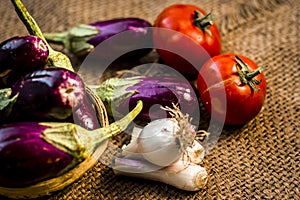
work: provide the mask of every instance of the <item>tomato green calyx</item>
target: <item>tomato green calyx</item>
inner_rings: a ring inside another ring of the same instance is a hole
[[[194,12],[194,25],[202,30],[206,32],[211,36],[212,36],[212,34],[209,28],[214,24],[213,20],[215,17],[214,15],[210,13],[205,16],[200,12],[196,10]]]
[[[256,91],[259,91],[259,88],[255,86],[258,85],[262,82],[262,80],[258,80],[254,78],[263,71],[266,67],[267,66],[260,67],[255,70],[251,72],[250,73],[247,65],[240,57],[236,56],[235,55],[235,59],[237,63],[235,66],[236,66],[238,74],[239,74],[240,79],[242,83],[242,84],[246,84],[250,86],[250,88]]]

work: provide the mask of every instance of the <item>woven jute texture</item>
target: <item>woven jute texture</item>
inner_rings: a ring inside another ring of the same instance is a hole
[[[145,180],[123,177],[117,177],[109,167],[100,162],[80,179],[63,190],[54,193],[50,196],[39,198],[53,200],[66,199],[174,199],[300,199],[299,185],[300,169],[299,117],[300,101],[300,0],[181,0],[166,0],[162,1],[154,0],[62,0],[23,0],[24,3],[44,32],[56,32],[65,30],[80,23],[87,23],[119,17],[140,17],[152,22],[161,10],[169,5],[176,3],[188,3],[197,5],[207,11],[211,11],[217,15],[216,22],[222,32],[223,53],[232,52],[242,54],[251,58],[260,66],[266,65],[269,67],[264,71],[267,81],[267,96],[263,108],[257,117],[242,127],[225,127],[217,143],[205,158],[203,165],[209,172],[209,180],[205,188],[196,192],[186,192],[161,183]],[[0,7],[1,18],[0,27],[0,41],[16,35],[26,35],[27,31],[18,18],[9,0],[0,0]],[[112,140],[110,145],[114,144],[121,146],[125,139],[120,137]],[[78,62],[71,57],[73,62]]]

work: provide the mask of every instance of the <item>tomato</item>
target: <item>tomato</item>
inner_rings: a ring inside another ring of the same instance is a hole
[[[175,31],[171,34],[162,33],[162,31],[154,31],[153,36],[154,45],[157,46],[163,47],[162,49],[158,48],[156,49],[164,63],[177,70],[188,77],[196,78],[201,65],[210,58],[221,53],[221,38],[220,33],[216,25],[212,21],[213,15],[207,13],[202,9],[196,6],[187,4],[174,4],[164,9],[157,17],[154,23],[154,27],[165,28]],[[202,48],[197,48],[199,44]],[[181,35],[187,36],[185,38]]]
[[[264,102],[266,94],[266,80],[264,74],[262,73],[263,67],[259,68],[254,61],[244,56],[235,54],[222,54],[212,58],[203,65],[199,72],[197,83],[197,87],[201,101],[213,118],[226,124],[237,125],[242,125],[253,119],[260,111]]]

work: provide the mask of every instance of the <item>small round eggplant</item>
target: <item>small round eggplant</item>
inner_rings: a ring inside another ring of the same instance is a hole
[[[121,44],[120,41],[113,41],[112,45],[108,45],[109,49],[109,53],[104,52],[106,57],[113,57],[115,49],[133,49],[134,51],[127,53],[123,56],[120,57],[123,59],[134,58],[139,58],[149,53],[153,49],[147,48],[139,49],[141,43],[145,43],[145,46],[149,45],[149,38],[153,39],[152,38],[152,34],[148,28],[152,26],[149,22],[143,19],[137,18],[119,18],[96,22],[87,25],[83,24],[73,27],[69,31],[61,33],[45,33],[44,35],[47,41],[57,43],[63,44],[66,48],[79,57],[84,57],[94,49],[99,44],[115,35],[125,31],[130,31],[133,33],[127,36]]]
[[[36,122],[21,122],[2,126],[0,129],[0,181],[1,186],[12,187],[17,187],[30,184],[48,177],[56,176],[61,171],[73,160],[72,156],[68,154],[48,143],[41,137],[41,133],[49,127],[41,125]]]
[[[82,105],[79,106],[73,113],[73,123],[77,124],[87,129],[88,130],[93,130],[101,127],[101,125],[98,119],[97,114],[97,110],[96,110],[92,100],[91,99],[87,93],[85,97],[84,97]]]
[[[122,115],[132,109],[134,104],[139,100],[143,101],[145,105],[142,111],[136,119],[145,122],[166,117],[166,112],[159,107],[154,107],[157,105],[165,107],[173,107],[173,104],[177,104],[186,113],[193,114],[199,107],[197,97],[190,83],[181,78],[168,76],[156,77],[140,77],[120,78],[111,78],[105,81],[99,86],[96,87],[95,91],[100,98],[106,105],[108,114],[114,117],[119,117],[119,113]]]
[[[17,99],[13,106],[12,117],[13,120],[40,120],[64,120],[71,116],[73,112],[79,108],[84,103],[85,91],[85,87],[79,75],[66,69],[60,68],[45,68],[47,69],[38,70],[26,75],[26,76],[16,82],[12,87],[12,96],[18,94]]]
[[[32,35],[26,36],[16,36],[4,41],[0,45],[0,88],[9,87],[14,82],[22,76],[26,74],[35,70],[43,68],[46,64],[49,55],[49,51],[47,46],[45,42],[40,38]]]
[[[56,122],[21,122],[8,124],[0,126],[0,195],[2,187],[17,188],[26,187],[45,180],[62,175],[72,169],[91,155],[94,151],[103,141],[124,131],[141,110],[143,105],[140,101],[133,110],[120,120],[113,123],[108,126],[90,131],[72,123]]]

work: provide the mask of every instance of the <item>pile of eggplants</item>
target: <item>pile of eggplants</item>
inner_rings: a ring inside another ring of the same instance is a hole
[[[149,53],[153,49],[149,48],[136,49],[140,46],[151,47],[148,38],[152,38],[150,28],[151,24],[144,19],[134,18],[111,19],[74,27],[67,32],[43,34],[20,0],[11,0],[20,18],[26,26],[31,35],[17,36],[8,39],[0,43],[0,196],[2,188],[26,188],[63,175],[77,166],[93,154],[96,148],[109,138],[124,131],[135,118],[141,122],[147,123],[154,119],[165,118],[161,113],[161,108],[150,116],[150,110],[156,104],[165,107],[171,107],[175,104],[182,108],[185,107],[184,112],[191,113],[198,108],[198,101],[189,82],[177,77],[146,77],[142,76],[108,80],[92,90],[90,86],[86,85],[79,75],[67,66],[62,66],[64,62],[53,50],[47,42],[53,42],[62,44],[71,52],[80,57],[84,57],[95,49],[97,45],[108,41],[114,36],[124,32],[129,32],[130,40],[123,43],[112,43],[112,52],[101,52],[101,58],[113,58],[115,53],[113,49],[134,50],[120,57],[123,59],[138,59]],[[114,119],[113,123],[104,127],[99,121],[98,99],[103,101],[111,116],[117,113],[122,116]]]
[[[9,192],[13,188],[27,188],[65,174],[73,169],[92,155],[96,148],[109,138],[124,131],[127,127],[141,111],[143,106],[142,101],[138,101],[132,110],[121,119],[105,126],[99,122],[99,106],[96,99],[97,95],[91,95],[92,92],[77,73],[69,69],[69,66],[54,66],[53,63],[62,63],[51,48],[34,20],[30,15],[20,0],[11,0],[20,18],[26,26],[30,35],[12,37],[0,43],[0,175],[0,196],[7,187]],[[87,40],[88,44],[94,46],[114,35],[127,30],[135,32],[137,38],[147,34],[144,28],[151,26],[149,22],[136,18],[128,18],[124,19],[116,19],[89,24],[98,30],[97,34]],[[131,56],[142,56],[148,53],[152,49],[147,49]]]
[[[56,177],[69,171],[89,157],[102,142],[110,137],[120,133],[125,130],[142,108],[142,104],[140,101],[134,110],[120,120],[113,123],[108,126],[92,130],[88,130],[74,123],[60,122],[22,122],[3,124],[0,128],[0,187],[15,188],[27,187],[45,180]]]
[[[8,39],[0,44],[0,87],[3,98],[1,102],[7,101],[15,99],[9,110],[3,105],[1,110],[3,114],[0,118],[2,122],[10,122],[24,120],[34,121],[47,120],[64,120],[71,116],[74,109],[78,109],[78,105],[82,104],[85,93],[85,87],[79,76],[75,73],[63,68],[50,67],[46,67],[49,51],[45,42],[37,36],[28,35],[26,36],[16,36]],[[8,88],[11,91],[7,93]],[[5,118],[3,117],[5,113]]]

